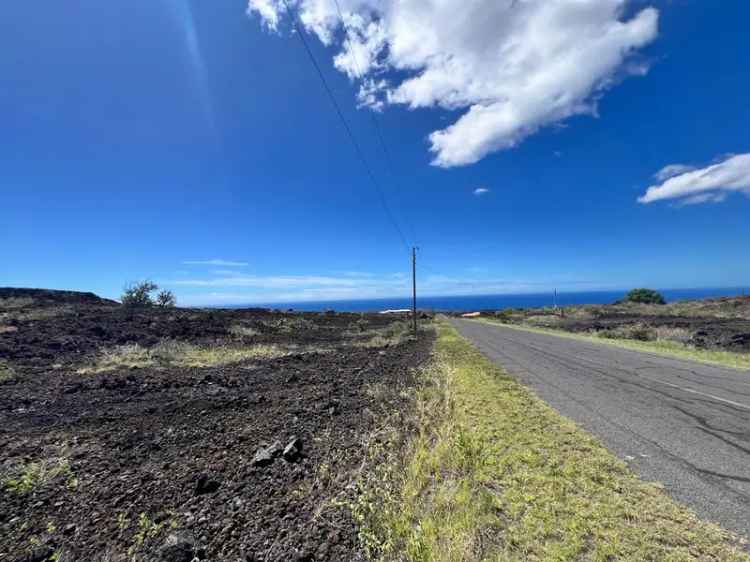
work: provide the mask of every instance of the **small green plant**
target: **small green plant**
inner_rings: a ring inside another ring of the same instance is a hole
[[[0,360],[0,382],[8,381],[15,378],[15,372],[8,363],[1,359]]]
[[[151,519],[147,513],[140,513],[138,520],[138,530],[133,537],[131,546],[129,548],[128,552],[130,556],[133,556],[136,551],[145,543],[147,539],[156,537],[160,533],[162,529],[168,522],[165,520],[158,523]]]
[[[627,293],[624,300],[626,302],[646,304],[655,304],[662,305],[666,304],[666,301],[662,295],[657,291],[645,288],[636,288]]]
[[[45,459],[29,463],[20,468],[14,476],[6,477],[3,481],[3,485],[9,492],[19,495],[25,495],[40,487],[44,486],[61,476],[65,476],[68,483],[74,479],[67,459],[63,458]]]

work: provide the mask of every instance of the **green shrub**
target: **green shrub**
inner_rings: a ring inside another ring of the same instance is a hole
[[[159,289],[158,285],[149,280],[145,280],[138,282],[129,284],[124,289],[121,299],[122,304],[128,307],[148,307],[152,306],[169,307],[174,307],[176,304],[176,299],[174,295],[171,291],[165,290],[160,291],[154,300],[151,294]]]
[[[121,299],[122,304],[129,307],[136,307],[153,306],[154,302],[151,293],[157,290],[158,286],[151,281],[146,280],[135,283],[128,284],[124,289]]]
[[[174,294],[170,291],[166,290],[162,290],[157,294],[155,305],[162,307],[174,307],[176,304],[176,298]]]
[[[624,300],[625,302],[629,302],[647,304],[657,304],[662,305],[666,304],[664,297],[657,291],[650,289],[642,288],[638,288],[630,291],[626,296]]]

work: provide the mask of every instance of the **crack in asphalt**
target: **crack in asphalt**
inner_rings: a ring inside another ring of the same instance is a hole
[[[750,406],[728,399],[748,395],[745,389],[750,383],[749,372],[646,354],[610,346],[471,321],[454,320],[453,324],[485,353],[563,414],[593,433],[620,457],[640,455],[631,460],[631,467],[647,479],[662,482],[667,492],[696,510],[699,514],[743,535],[750,534],[750,449],[735,441],[750,442],[750,433],[741,430],[750,423]],[[726,398],[705,391],[725,393]]]

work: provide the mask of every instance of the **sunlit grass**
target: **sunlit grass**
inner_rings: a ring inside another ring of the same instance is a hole
[[[289,353],[278,346],[261,344],[239,347],[222,345],[208,346],[199,346],[183,342],[168,340],[149,348],[133,344],[102,350],[93,364],[77,370],[79,374],[97,373],[121,369],[130,369],[173,366],[180,367],[213,367],[237,363],[251,359],[274,359]]]
[[[675,503],[657,486],[640,481],[598,441],[559,414],[485,358],[445,322],[439,328],[435,363],[423,373],[423,385],[416,400],[417,429],[402,463],[385,472],[392,480],[365,484],[361,504],[355,507],[365,545],[374,558],[391,561],[450,562],[545,560],[565,561],[750,560],[732,544],[730,534],[711,524],[701,522],[690,510]]]

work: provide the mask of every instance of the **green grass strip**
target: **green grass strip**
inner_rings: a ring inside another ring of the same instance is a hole
[[[620,338],[607,338],[599,336],[569,332],[558,329],[534,327],[523,325],[505,323],[491,318],[480,318],[473,320],[515,329],[569,338],[601,344],[605,344],[632,350],[685,359],[715,365],[745,370],[750,370],[750,354],[716,350],[701,349],[685,345],[678,342],[665,340],[649,341],[642,341]]]
[[[750,560],[730,534],[697,518],[690,510],[675,503],[657,486],[640,481],[595,439],[559,414],[493,364],[445,322],[439,322],[435,363],[424,373],[424,384],[416,400],[416,433],[400,463],[383,472],[393,479],[362,495],[369,508],[357,511],[363,532],[374,558],[426,562],[503,561],[615,561]]]

